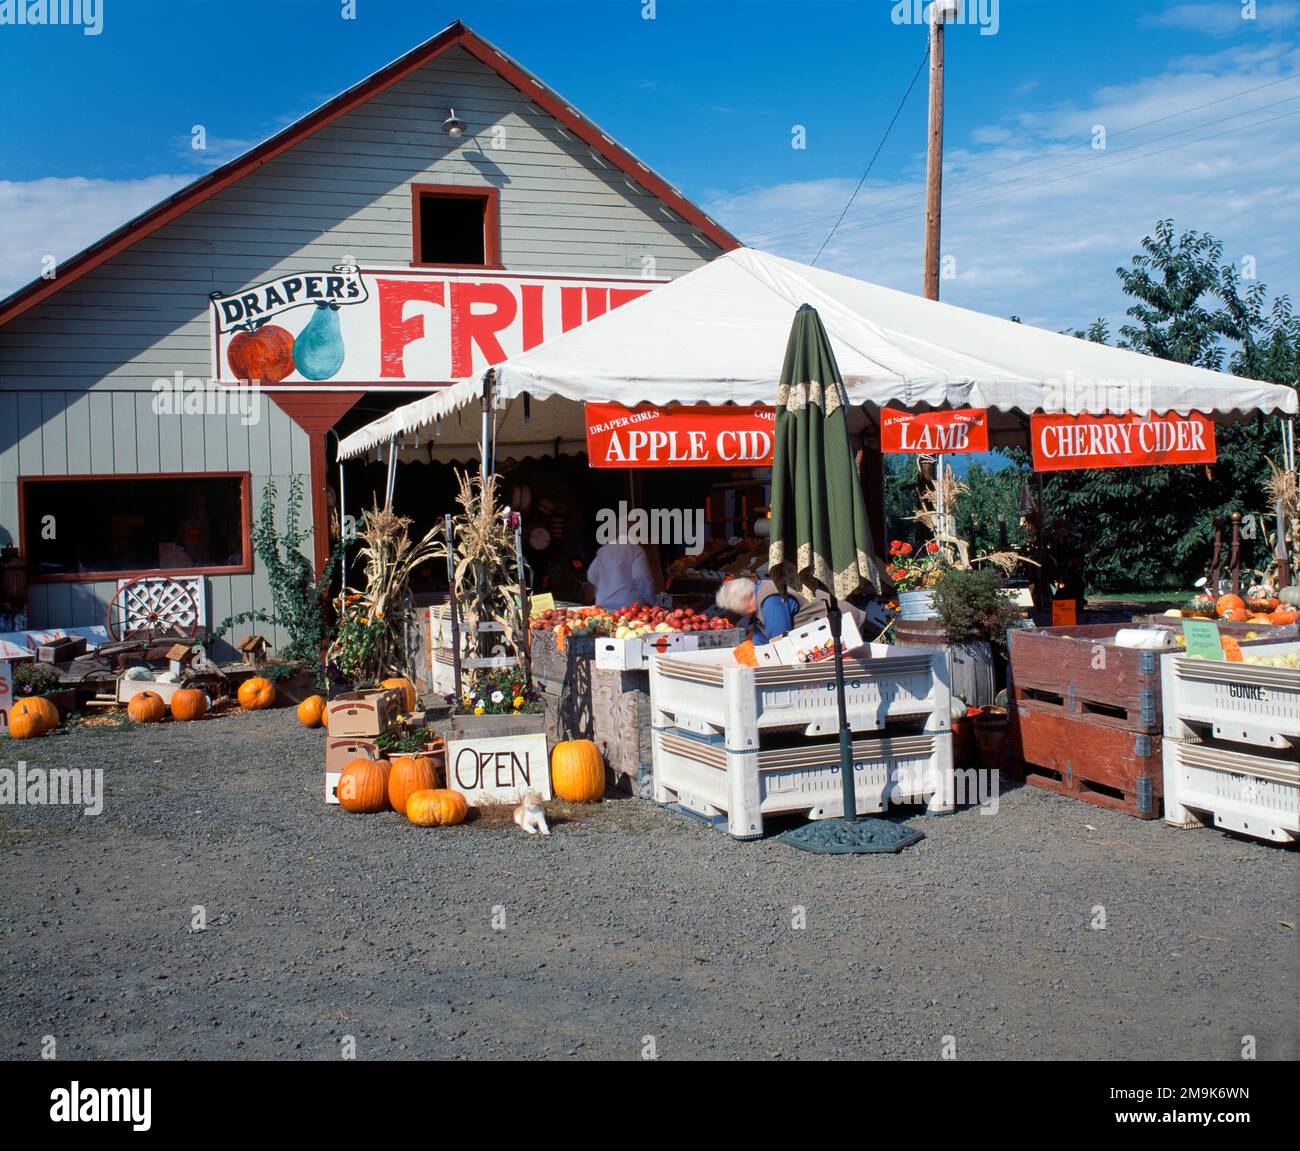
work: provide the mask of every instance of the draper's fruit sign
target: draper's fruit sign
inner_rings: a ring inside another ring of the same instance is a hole
[[[326,270],[296,273],[228,294],[216,293],[209,297],[214,379],[229,383],[258,380],[268,389],[374,386],[422,388],[469,377],[640,296],[666,281],[658,279],[527,274],[460,269],[364,269],[346,263]]]
[[[590,403],[585,405],[589,464],[593,467],[767,467],[773,463],[775,409],[764,406],[643,405],[631,410],[618,404]]]
[[[1163,415],[1143,415],[1132,413],[1123,415],[1081,416],[1037,414],[1031,416],[1031,432],[1034,469],[1039,471],[1207,463],[1217,459],[1214,425],[1210,418],[1195,412],[1183,416],[1173,412]]]

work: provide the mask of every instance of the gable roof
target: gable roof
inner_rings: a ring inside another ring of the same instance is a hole
[[[0,325],[7,323],[130,246],[301,142],[313,133],[350,112],[455,46],[460,46],[581,139],[604,158],[668,206],[724,252],[740,247],[739,241],[547,85],[458,20],[432,38],[239,157],[200,177],[64,262],[53,280],[37,279],[0,302]]]

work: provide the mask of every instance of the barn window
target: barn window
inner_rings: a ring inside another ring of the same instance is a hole
[[[251,571],[249,477],[247,473],[191,475],[150,475],[30,477],[20,478],[20,518],[23,553],[32,581],[86,580],[156,572],[175,574],[200,570],[206,573]]]
[[[499,267],[499,196],[496,188],[467,188],[456,186],[413,184],[412,191],[413,262],[417,265]]]

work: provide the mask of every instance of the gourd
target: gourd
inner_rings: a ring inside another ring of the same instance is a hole
[[[427,758],[420,756],[406,756],[394,759],[389,773],[387,794],[391,807],[398,812],[406,813],[409,797],[419,791],[437,789],[437,780],[432,764]]]
[[[162,719],[166,713],[167,707],[161,696],[155,692],[145,691],[138,693],[131,698],[127,706],[128,716],[132,721],[140,723],[154,723]]]
[[[359,758],[349,762],[340,775],[336,788],[336,794],[343,809],[353,813],[376,813],[387,809],[387,788],[390,766],[387,760]]]
[[[325,700],[319,695],[312,695],[301,702],[297,708],[297,718],[302,725],[309,728],[321,726],[325,709]]]
[[[467,817],[468,805],[462,793],[449,789],[428,789],[415,792],[408,799],[406,813],[410,822],[418,826],[445,826],[459,824]]]
[[[412,681],[404,677],[395,677],[382,680],[381,687],[385,689],[399,689],[403,694],[403,713],[409,714],[415,711],[418,703],[417,691]]]
[[[259,710],[268,708],[273,704],[276,697],[276,690],[271,681],[263,677],[252,677],[241,684],[238,689],[237,696],[239,704],[244,708],[250,710]]]
[[[588,739],[559,742],[554,749],[551,762],[552,784],[557,795],[570,802],[597,802],[603,797],[605,788],[604,764],[600,752],[595,743]]]
[[[1240,596],[1229,594],[1220,597],[1216,603],[1217,614],[1222,618],[1232,618],[1231,613],[1245,610],[1246,604]]]
[[[1300,617],[1300,608],[1281,605],[1269,615],[1270,624],[1283,625],[1297,622]]]
[[[208,697],[203,691],[196,689],[179,689],[171,696],[170,707],[172,716],[179,721],[191,721],[200,719],[205,715],[208,708]]]

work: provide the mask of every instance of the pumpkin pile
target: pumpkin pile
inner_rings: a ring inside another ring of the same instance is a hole
[[[58,727],[60,718],[57,708],[47,698],[40,696],[33,696],[17,700],[10,712],[8,727],[9,735],[15,739],[25,739],[34,738]]]
[[[1300,615],[1300,589],[1289,587],[1282,590],[1277,598],[1267,593],[1267,589],[1259,588],[1252,589],[1247,600],[1236,594],[1227,594],[1219,597],[1214,605],[1214,612],[1221,619],[1231,622],[1249,623],[1267,625],[1282,625],[1296,622]]]

